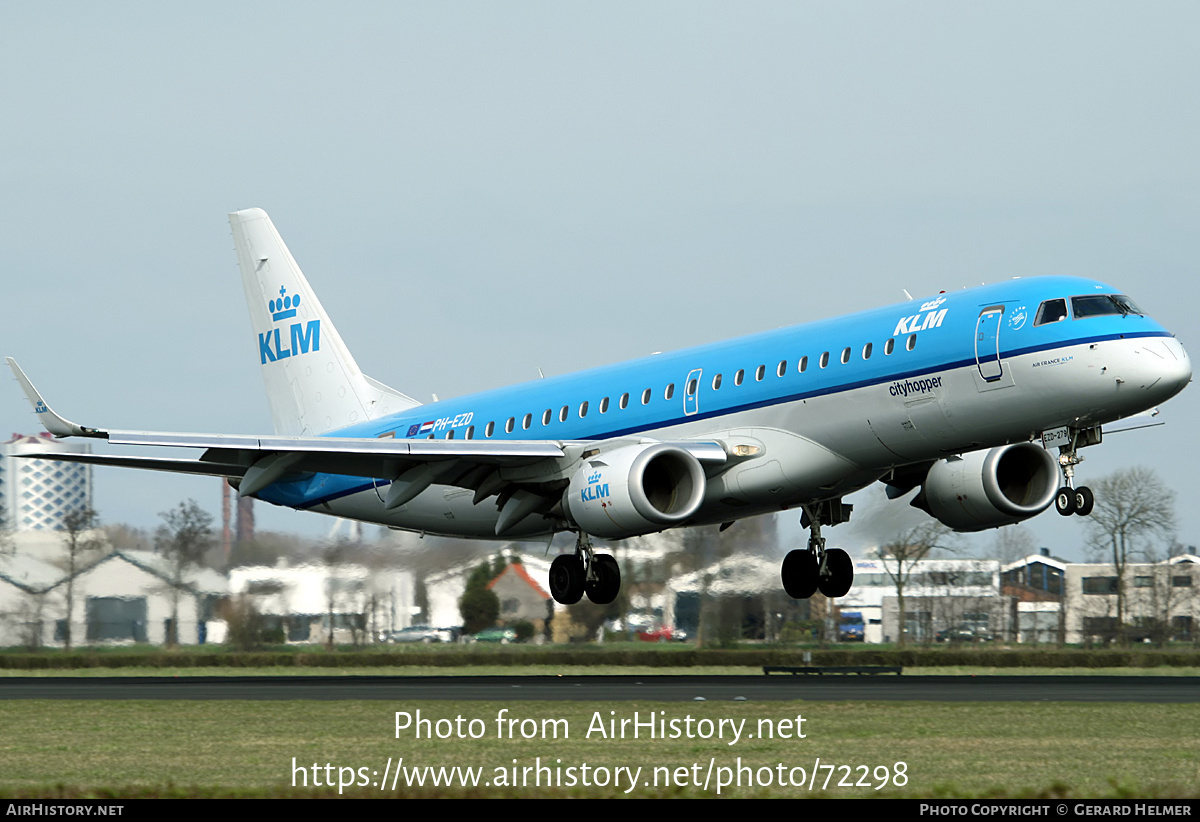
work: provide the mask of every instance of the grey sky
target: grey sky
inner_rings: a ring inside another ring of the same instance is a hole
[[[83,423],[154,430],[260,432],[270,426],[225,214],[252,205],[268,210],[365,372],[425,401],[552,374],[898,301],[903,287],[917,295],[1015,276],[1072,273],[1109,280],[1176,332],[1196,357],[1200,115],[1200,8],[1191,3],[371,3],[37,4],[4,2],[0,46],[0,260],[5,308],[0,353],[16,357],[59,411]],[[1200,450],[1196,388],[1164,406],[1165,427],[1120,435],[1084,454],[1083,481],[1135,462],[1157,470],[1178,492],[1182,542],[1200,543],[1200,507],[1190,482]],[[105,520],[152,526],[159,512],[192,495],[217,512],[217,481],[99,469],[96,502]],[[1038,542],[1072,558],[1082,528],[1049,512],[1030,523]],[[0,399],[0,427],[31,433],[37,426],[14,383]],[[322,533],[327,519],[259,507],[260,527]]]

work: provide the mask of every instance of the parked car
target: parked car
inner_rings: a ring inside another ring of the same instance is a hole
[[[663,626],[644,630],[637,633],[637,638],[642,641],[657,642],[677,641],[682,642],[687,640],[687,635],[684,631]]]
[[[395,643],[420,642],[426,644],[437,642],[453,642],[453,632],[447,629],[436,628],[426,625],[416,625],[400,630],[387,633],[384,638],[384,642]]]
[[[473,635],[471,639],[476,642],[494,642],[502,644],[506,644],[516,641],[517,637],[516,631],[510,628],[498,627],[483,630]]]
[[[990,631],[980,628],[971,628],[964,625],[940,631],[935,634],[935,642],[989,642],[994,640],[994,636]]]

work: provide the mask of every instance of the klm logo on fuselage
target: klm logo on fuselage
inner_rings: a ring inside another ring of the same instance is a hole
[[[320,350],[320,319],[315,319],[307,322],[292,323],[288,326],[278,326],[258,335],[261,365]],[[277,322],[296,317],[300,299],[299,295],[287,296],[285,287],[280,287],[280,299],[270,300],[268,306],[273,321]]]
[[[948,310],[944,308],[938,311],[939,306],[946,300],[943,296],[922,304],[918,313],[908,317],[901,318],[892,336],[896,336],[939,327],[942,323]]]

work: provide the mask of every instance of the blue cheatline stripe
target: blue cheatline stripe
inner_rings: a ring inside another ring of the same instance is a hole
[[[726,408],[685,416],[681,413],[672,417],[628,427],[611,429],[574,439],[596,441],[646,432],[687,423],[729,416],[761,408],[792,403],[818,397],[830,396],[863,388],[887,384],[937,372],[974,367],[977,360],[972,356],[943,364],[897,372],[883,376],[847,382],[811,391],[772,396]],[[262,495],[263,500],[300,509],[307,509],[331,501],[375,488],[376,480],[367,478],[343,477],[339,475],[320,474],[299,482],[310,484],[319,477],[321,483],[347,484],[347,486],[314,498],[308,498],[305,492],[279,494],[283,487],[297,483],[278,483],[272,487],[274,500]],[[1105,334],[1027,347],[1001,353],[1001,360],[1095,343],[1120,339],[1172,337],[1168,332],[1147,331],[1131,334]],[[501,436],[492,439],[521,439]],[[381,480],[385,487],[391,481]]]

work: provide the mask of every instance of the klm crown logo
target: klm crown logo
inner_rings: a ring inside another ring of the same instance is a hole
[[[320,350],[320,319],[314,319],[306,323],[298,322],[290,324],[290,347],[284,347],[280,327],[276,326],[265,333],[258,334],[261,365]],[[296,317],[298,307],[301,301],[299,295],[287,295],[285,287],[280,286],[278,299],[273,299],[268,302],[268,307],[273,323]]]
[[[286,296],[286,289],[280,286],[280,300],[271,300],[268,305],[273,321],[278,321],[296,316],[296,309],[300,303],[300,295]]]

